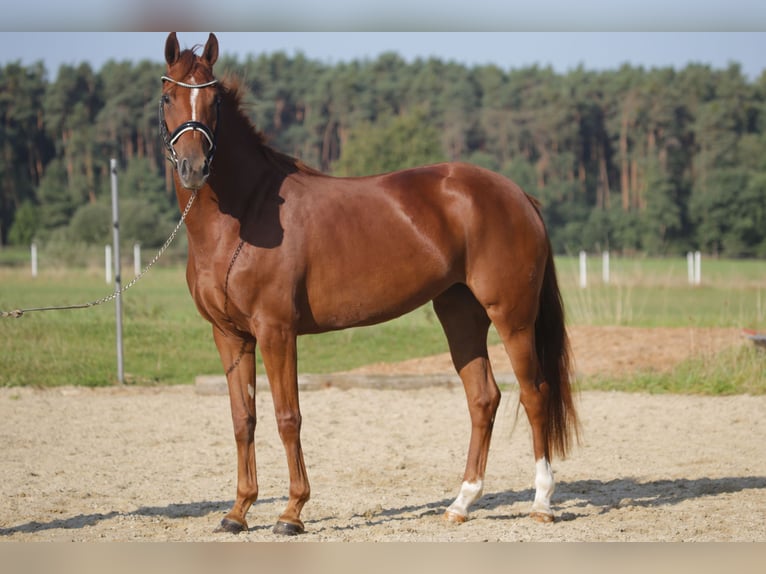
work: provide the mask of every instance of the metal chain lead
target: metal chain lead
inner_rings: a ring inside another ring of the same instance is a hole
[[[103,304],[111,301],[137,283],[161,257],[175,238],[184,222],[191,208],[197,192],[193,191],[177,225],[168,238],[151,261],[146,265],[142,271],[127,284],[123,287],[104,297],[93,301],[81,304],[58,306],[54,306],[20,309],[9,311],[0,311],[0,318],[12,317],[19,318],[25,313],[35,311],[62,310],[87,308]]]

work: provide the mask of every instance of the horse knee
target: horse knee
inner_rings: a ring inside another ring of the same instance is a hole
[[[234,436],[237,443],[249,442],[253,440],[256,425],[256,421],[255,417],[248,415],[238,416],[233,417]]]
[[[277,415],[277,424],[279,435],[283,441],[287,440],[296,439],[299,437],[302,423],[302,418],[300,412],[286,412]]]

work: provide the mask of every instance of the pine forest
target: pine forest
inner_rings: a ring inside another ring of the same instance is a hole
[[[625,254],[676,255],[694,249],[713,256],[766,258],[766,71],[756,80],[747,79],[736,62],[721,70],[694,63],[680,69],[625,66],[610,71],[592,71],[582,67],[561,74],[543,66],[507,70],[491,65],[471,66],[435,59],[407,61],[392,52],[367,60],[330,64],[281,53],[248,56],[244,61],[227,55],[216,65],[220,79],[237,77],[248,90],[243,106],[274,147],[334,176],[363,175],[453,159],[472,162],[507,175],[540,200],[557,253],[609,250]],[[15,62],[0,68],[0,246],[59,241],[107,243],[110,236],[109,158],[120,161],[122,234],[147,246],[161,245],[179,215],[158,130],[158,100],[164,63],[110,61],[96,72],[89,64],[65,65],[51,74],[41,63],[25,66]]]

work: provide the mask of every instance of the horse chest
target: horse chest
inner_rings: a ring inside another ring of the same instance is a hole
[[[208,271],[191,268],[187,272],[187,282],[193,299],[199,312],[206,320],[222,330],[229,332],[240,332],[247,331],[247,326],[238,304],[232,298],[228,284],[229,274],[226,269],[221,270],[213,268]]]
[[[281,273],[266,261],[258,259],[244,243],[225,263],[216,264],[212,262],[191,265],[187,273],[187,280],[191,294],[200,313],[207,321],[224,331],[239,335],[245,333],[253,335],[258,319],[268,319],[270,323],[279,322],[292,323],[296,313],[295,302],[293,297],[295,278],[291,273]]]

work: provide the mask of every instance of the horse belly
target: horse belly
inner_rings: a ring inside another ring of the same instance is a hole
[[[307,285],[307,313],[302,315],[308,318],[307,330],[320,331],[379,323],[402,315],[422,305],[435,297],[459,279],[453,260],[443,249],[437,249],[431,245],[411,245],[403,251],[397,242],[384,242],[373,252],[359,250],[333,254],[317,272],[311,275]]]

